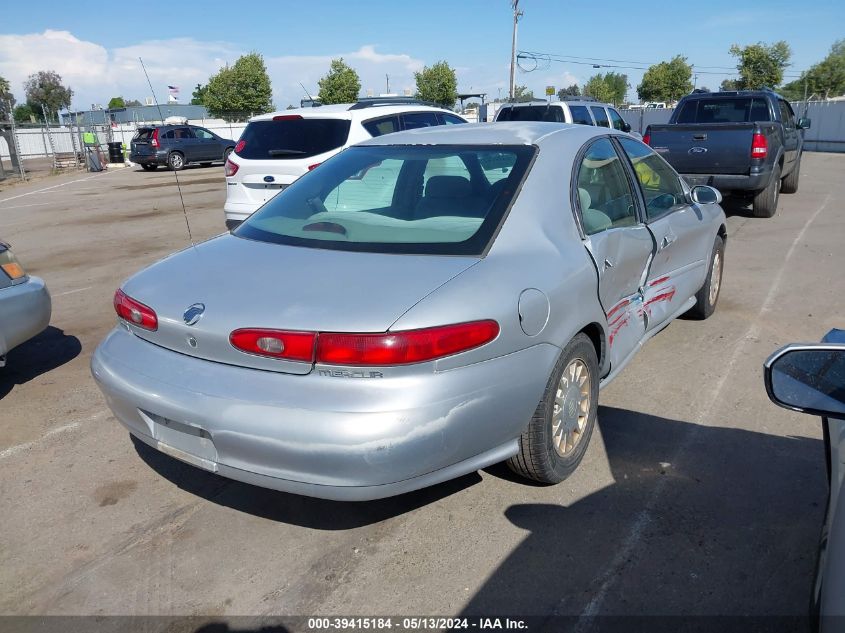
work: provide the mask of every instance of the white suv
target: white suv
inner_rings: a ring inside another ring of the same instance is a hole
[[[586,97],[569,97],[557,102],[536,101],[520,103],[509,103],[502,106],[497,112],[495,121],[547,121],[608,127],[627,132],[631,132],[631,127],[621,116],[613,106]]]
[[[257,116],[250,120],[225,165],[227,196],[224,208],[227,228],[231,230],[266,202],[302,175],[349,146],[372,137],[398,131],[439,125],[462,124],[468,121],[448,110],[429,106],[411,99],[387,99],[371,98],[354,103],[303,108]]]

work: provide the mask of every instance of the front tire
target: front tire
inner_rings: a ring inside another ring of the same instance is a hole
[[[185,165],[184,157],[181,153],[177,152],[172,152],[168,157],[168,165],[170,169],[174,171],[178,171],[184,169]]]
[[[774,216],[777,210],[781,182],[780,175],[781,171],[779,166],[775,166],[773,170],[769,184],[765,189],[759,192],[754,196],[752,208],[754,216],[760,218],[770,218]]]
[[[584,333],[579,333],[570,341],[561,354],[548,382],[542,398],[531,420],[519,440],[519,453],[507,461],[508,465],[516,474],[543,483],[552,484],[561,482],[573,473],[581,461],[587,449],[597,416],[599,378],[596,351],[590,339]]]
[[[797,192],[799,186],[800,170],[800,155],[793,168],[792,172],[782,180],[781,192],[783,193],[792,194]]]
[[[721,236],[716,236],[710,260],[710,264],[705,283],[695,295],[696,303],[688,312],[691,317],[701,320],[707,319],[714,313],[721,289],[724,261],[725,244]]]

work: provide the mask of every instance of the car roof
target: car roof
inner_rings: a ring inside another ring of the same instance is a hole
[[[370,107],[352,109],[353,103],[335,104],[315,107],[297,108],[264,114],[253,117],[249,121],[258,121],[271,120],[277,116],[287,116],[296,115],[307,118],[368,119],[408,112],[423,112],[427,111],[454,114],[451,110],[420,104],[374,105]]]
[[[570,106],[573,105],[581,105],[607,107],[615,107],[611,104],[594,100],[566,99],[561,101],[548,102],[544,100],[536,100],[527,102],[509,103],[503,104],[501,108],[510,107],[517,107],[544,106],[561,107],[565,104]]]
[[[539,144],[546,138],[556,134],[566,134],[572,137],[574,142],[582,143],[592,137],[614,134],[628,135],[618,131],[603,127],[551,122],[518,122],[474,123],[451,126],[435,126],[406,131],[396,132],[366,140],[358,144],[367,146],[382,145],[526,145]]]

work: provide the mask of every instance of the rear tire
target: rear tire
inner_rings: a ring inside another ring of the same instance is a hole
[[[776,214],[781,183],[779,166],[775,166],[773,170],[769,184],[765,189],[759,192],[754,196],[752,208],[754,216],[760,218],[771,218]]]
[[[720,292],[723,272],[725,244],[721,236],[716,236],[705,283],[695,296],[696,304],[688,312],[689,316],[696,319],[703,320],[708,318],[714,313]]]
[[[791,173],[782,180],[781,192],[783,193],[792,194],[797,192],[799,186],[800,170],[800,165],[801,157],[799,156],[795,164]]]
[[[171,152],[168,158],[168,165],[170,169],[174,171],[178,171],[184,169],[185,165],[184,157],[181,153],[177,152]]]
[[[587,449],[597,416],[599,378],[596,351],[590,339],[584,333],[578,333],[569,343],[562,352],[548,382],[542,398],[532,418],[519,440],[519,453],[508,460],[508,466],[517,474],[542,483],[553,484],[562,481],[572,474],[581,461]]]
[[[151,164],[141,164],[141,167],[146,171],[154,171],[157,169],[157,165]]]

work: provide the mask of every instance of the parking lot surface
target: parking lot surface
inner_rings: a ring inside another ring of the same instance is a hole
[[[427,490],[369,503],[336,503],[270,491],[222,479],[133,443],[109,412],[88,371],[91,352],[115,322],[111,296],[131,273],[188,244],[186,226],[172,172],[120,169],[105,174],[64,176],[0,192],[0,232],[29,272],[45,278],[53,296],[53,321],[48,331],[12,352],[0,379],[0,611],[5,614],[315,615],[600,614],[805,615],[826,493],[820,420],[778,408],[768,402],[762,382],[762,362],[777,347],[791,341],[816,341],[831,328],[844,326],[840,309],[845,291],[845,155],[805,154],[799,194],[782,196],[776,218],[754,219],[738,205],[727,206],[729,235],[722,293],[715,316],[706,321],[677,320],[653,340],[601,395],[597,428],[584,462],[571,478],[556,487],[535,486],[516,479],[501,465]],[[223,231],[223,168],[189,168],[178,174],[195,241]]]

